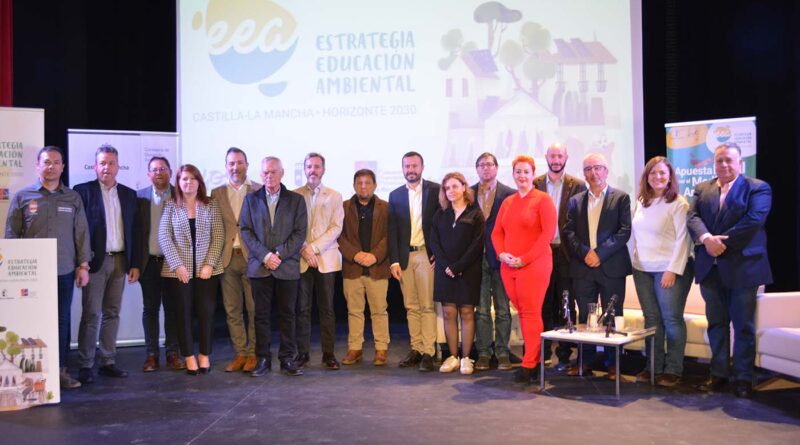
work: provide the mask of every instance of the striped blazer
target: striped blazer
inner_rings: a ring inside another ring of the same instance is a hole
[[[159,244],[164,255],[165,260],[161,273],[162,277],[177,278],[175,271],[181,265],[186,267],[191,277],[195,277],[192,258],[193,252],[191,233],[187,213],[185,207],[178,207],[174,199],[170,199],[164,207],[159,227]],[[196,206],[196,258],[198,269],[207,264],[213,267],[212,275],[222,274],[224,270],[221,259],[224,242],[224,226],[218,202],[213,197],[207,206],[198,202]]]

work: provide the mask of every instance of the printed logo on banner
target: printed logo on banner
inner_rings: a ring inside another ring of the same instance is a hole
[[[207,38],[210,60],[216,72],[224,79],[235,84],[250,84],[259,82],[258,89],[264,96],[273,97],[282,93],[287,86],[288,81],[268,81],[268,79],[280,70],[294,54],[298,41],[296,29],[297,23],[292,14],[273,1],[257,0],[241,0],[233,2],[226,0],[210,0],[204,13],[199,11],[192,17],[192,29],[204,32]]]
[[[20,289],[20,296],[23,297],[28,297],[29,295],[29,289],[27,288],[24,288]]]
[[[8,290],[6,289],[2,289],[0,292],[0,299],[12,299],[14,298],[8,295]]]
[[[0,188],[0,200],[6,201],[10,199],[10,189],[8,188]]]

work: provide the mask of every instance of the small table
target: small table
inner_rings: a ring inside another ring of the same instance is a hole
[[[552,340],[576,343],[579,345],[579,375],[583,376],[583,369],[582,344],[590,344],[604,346],[610,346],[615,348],[616,367],[616,397],[620,398],[620,368],[619,363],[620,347],[640,340],[649,339],[652,352],[654,350],[655,328],[649,328],[626,333],[628,335],[611,334],[606,338],[605,329],[598,331],[587,331],[584,325],[580,325],[571,333],[566,329],[560,329],[548,331],[541,334],[540,388],[540,390],[544,390],[544,383],[545,340]],[[651,385],[655,385],[654,374],[654,355],[650,353],[650,369]]]

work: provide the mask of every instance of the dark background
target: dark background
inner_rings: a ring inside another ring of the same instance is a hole
[[[736,1],[642,0],[645,154],[646,158],[665,153],[664,123],[727,117],[756,116],[758,131],[758,176],[773,186],[773,208],[767,224],[770,254],[775,280],[769,291],[798,289],[798,178],[798,78],[800,63],[800,34],[793,32],[793,24],[800,23],[800,7],[795,1]],[[14,106],[45,108],[45,143],[66,147],[66,128],[129,129],[156,131],[176,131],[176,4],[171,1],[140,0],[128,2],[73,0],[67,2],[18,0],[14,2]]]

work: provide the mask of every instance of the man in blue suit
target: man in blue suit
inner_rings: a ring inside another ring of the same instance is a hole
[[[570,253],[570,273],[579,308],[579,323],[587,323],[588,304],[596,302],[599,293],[604,309],[613,295],[618,296],[615,308],[617,315],[622,315],[626,276],[633,272],[626,244],[631,235],[631,206],[629,194],[607,185],[608,165],[603,154],[591,153],[584,157],[583,164],[584,177],[589,187],[587,191],[576,194],[569,200],[566,223],[563,229],[564,238]],[[596,347],[583,345],[583,370],[578,365],[567,368],[567,375],[577,375],[591,371],[590,365],[595,357]],[[608,377],[613,380],[616,376],[616,364],[608,364]]]
[[[483,212],[486,223],[485,227],[486,239],[484,257],[482,264],[482,273],[479,305],[476,309],[476,349],[479,357],[475,365],[475,370],[489,370],[492,353],[496,356],[499,370],[511,370],[509,342],[511,323],[509,300],[500,276],[500,262],[491,240],[491,236],[501,204],[506,198],[514,193],[514,189],[497,181],[498,163],[496,157],[491,153],[485,152],[475,161],[479,182],[473,185],[472,189]],[[495,310],[494,324],[491,315],[492,305]],[[492,341],[494,337],[494,350],[492,350]]]
[[[399,363],[400,367],[409,367],[418,366],[418,370],[422,372],[434,371],[433,359],[437,334],[436,315],[433,298],[433,254],[427,249],[432,218],[438,207],[439,183],[423,180],[421,176],[424,169],[424,161],[420,154],[412,151],[405,154],[402,159],[403,174],[407,182],[390,193],[389,200],[389,225],[388,229],[390,268],[392,276],[400,282],[407,316],[411,347],[409,354]]]
[[[93,370],[99,331],[99,373],[111,377],[127,377],[127,372],[115,365],[116,345],[119,323],[119,315],[126,275],[129,284],[139,279],[141,259],[140,230],[134,231],[133,225],[137,220],[137,196],[134,190],[116,182],[116,177],[119,170],[118,151],[110,145],[102,145],[96,150],[95,163],[96,180],[76,185],[73,189],[81,196],[87,216],[93,257],[89,264],[90,283],[82,289],[82,313],[78,336],[80,362],[79,379],[84,385],[94,381]]]
[[[719,391],[726,386],[730,373],[730,322],[734,327],[733,374],[735,381],[734,393],[737,397],[752,398],[752,383],[754,375],[755,339],[754,315],[756,304],[756,292],[759,285],[772,283],[772,275],[767,253],[767,241],[764,226],[771,207],[771,187],[763,181],[741,175],[742,164],[740,147],[733,142],[717,146],[714,152],[714,166],[717,177],[697,185],[687,220],[687,226],[696,245],[695,276],[706,304],[706,314],[708,321],[708,335],[712,353],[709,378],[699,389],[706,391]]]
[[[307,224],[307,212],[304,197],[287,189],[281,182],[284,172],[280,159],[273,157],[265,157],[261,164],[261,175],[264,186],[258,190],[245,196],[239,219],[241,239],[248,250],[247,275],[251,283],[255,307],[255,351],[257,358],[255,369],[250,373],[254,377],[261,377],[271,370],[270,342],[271,338],[271,306],[273,299],[277,301],[279,316],[280,344],[278,353],[282,373],[293,376],[303,375],[302,368],[298,367],[294,359],[297,351],[295,334],[296,326],[295,310],[300,276],[300,251],[306,238]]]

